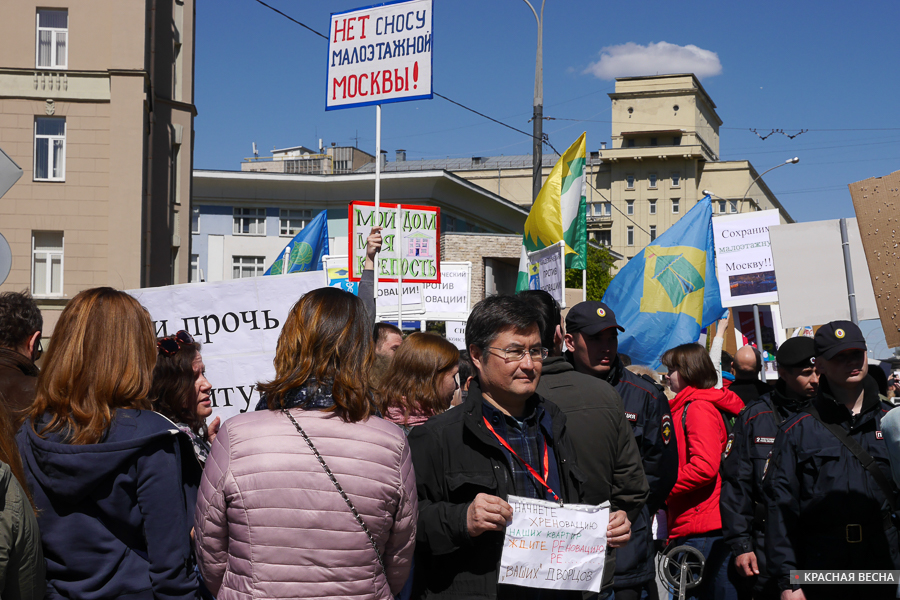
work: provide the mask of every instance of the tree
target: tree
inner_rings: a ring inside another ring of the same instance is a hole
[[[588,252],[587,299],[600,301],[612,279],[610,272],[615,260],[605,246],[596,246],[588,244]],[[566,269],[566,288],[582,289],[582,271],[575,269]]]

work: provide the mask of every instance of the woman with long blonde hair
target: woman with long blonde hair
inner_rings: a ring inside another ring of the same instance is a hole
[[[18,436],[26,477],[36,504],[47,571],[48,594],[68,598],[197,598],[198,589],[190,547],[190,531],[200,470],[188,439],[169,420],[151,410],[150,387],[157,351],[153,325],[147,312],[132,296],[110,288],[95,288],[80,292],[66,305],[55,328],[38,382],[34,405]]]
[[[357,597],[390,600],[402,587],[409,572],[415,537],[417,498],[410,454],[405,437],[395,426],[376,417],[369,389],[369,375],[374,355],[371,325],[362,300],[335,288],[321,288],[308,293],[292,307],[277,343],[274,380],[258,385],[267,408],[227,419],[216,436],[203,473],[195,520],[195,544],[202,577],[217,600],[245,599],[249,589],[258,597],[284,598]]]

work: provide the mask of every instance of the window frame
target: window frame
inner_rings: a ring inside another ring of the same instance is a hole
[[[233,225],[232,234],[236,236],[266,236],[266,219],[267,217],[265,208],[247,207],[233,207]],[[257,219],[257,232],[243,232],[244,219]],[[260,232],[258,226],[261,219],[262,231]],[[243,211],[255,211],[255,215]]]
[[[200,227],[200,217],[201,215],[199,206],[191,208],[191,234],[198,234],[201,232]]]
[[[281,208],[279,211],[279,237],[294,237],[303,230],[313,218],[311,209],[289,209]],[[290,221],[298,220],[302,222],[301,227],[294,232],[290,226]],[[304,213],[304,216],[291,216],[291,213]],[[287,220],[288,226],[284,226]]]
[[[626,200],[626,214],[630,216],[634,216],[634,211],[635,201],[633,200]]]
[[[237,255],[232,255],[232,279],[242,279],[263,276],[265,272],[265,256]],[[246,276],[242,275],[243,271],[245,267],[252,267],[254,270],[254,274]],[[239,276],[235,278],[235,269],[238,269]],[[254,264],[245,263],[246,260],[253,260]]]
[[[681,178],[680,173],[674,173],[670,175],[671,187],[674,188],[681,188]]]
[[[729,214],[734,214],[738,213],[738,201],[736,200],[729,200],[728,202]]]
[[[598,232],[597,240],[599,244],[609,247],[612,245],[612,233],[610,229],[603,229]]]
[[[32,295],[36,298],[59,298],[64,297],[64,291],[65,235],[64,231],[31,230],[31,274],[30,278],[31,290]],[[60,244],[61,246],[59,250],[36,250],[36,234],[41,234],[43,233],[58,233],[60,236]],[[35,286],[36,280],[36,261],[39,253],[41,254],[47,262],[46,277],[44,284],[47,291],[43,293],[38,293]],[[54,257],[59,257],[59,288],[55,293],[52,288],[52,261]]]
[[[658,189],[658,177],[656,173],[652,173],[648,175],[648,189]]]
[[[68,51],[70,40],[68,36],[68,8],[51,8],[38,8],[35,13],[36,17],[35,58],[35,69],[60,70],[68,70]],[[42,11],[66,12],[66,28],[50,27],[40,27],[40,15]],[[47,31],[51,33],[51,65],[40,65],[40,40],[42,31]],[[65,33],[65,64],[59,64],[56,62],[57,56],[58,33]]]
[[[632,174],[625,174],[625,190],[631,190],[635,189],[635,176]]]
[[[626,246],[634,246],[634,226],[627,226],[626,231]]]
[[[33,181],[44,182],[65,182],[67,124],[66,117],[34,116],[33,129]],[[49,120],[61,121],[63,124],[63,135],[38,134],[38,125],[40,121],[51,121]],[[38,144],[39,140],[47,140],[47,163],[45,166],[48,177],[38,177]],[[56,141],[61,141],[61,165],[58,169],[60,176],[53,176],[54,168],[54,153],[53,151]]]
[[[650,225],[649,228],[650,241],[652,242],[656,240],[657,238],[657,229],[656,225]]]
[[[671,198],[672,208],[672,214],[680,214],[680,198],[673,198],[672,200]]]
[[[652,215],[656,215],[657,213],[657,200],[655,199],[651,199],[653,200],[649,200],[649,214]]]

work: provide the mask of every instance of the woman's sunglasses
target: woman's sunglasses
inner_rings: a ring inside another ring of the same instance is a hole
[[[159,339],[157,343],[158,352],[166,357],[170,357],[174,355],[184,346],[194,344],[194,338],[186,331],[180,329],[176,334]]]

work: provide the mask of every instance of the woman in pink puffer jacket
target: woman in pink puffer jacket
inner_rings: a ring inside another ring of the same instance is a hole
[[[291,310],[278,341],[273,382],[258,385],[269,409],[235,416],[224,423],[215,440],[203,474],[195,518],[195,541],[198,564],[207,586],[218,600],[261,598],[324,598],[388,599],[399,592],[407,578],[414,548],[417,508],[415,480],[406,438],[398,427],[373,415],[367,379],[373,360],[371,327],[362,303],[356,296],[330,287],[309,292]],[[354,506],[375,543],[378,552],[304,438],[299,430],[303,429]]]

